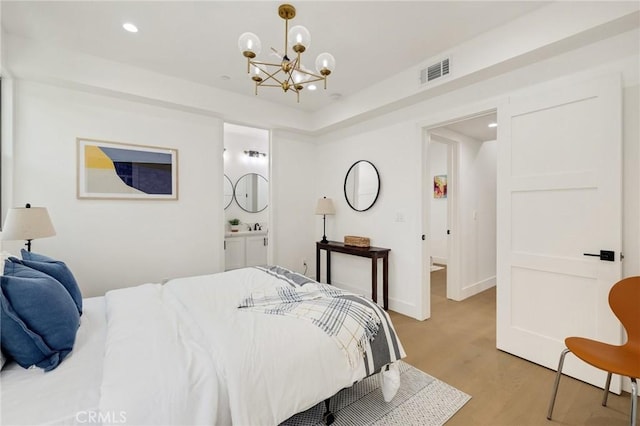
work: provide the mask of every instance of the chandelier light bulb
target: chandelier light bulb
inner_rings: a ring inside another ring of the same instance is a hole
[[[262,78],[260,75],[260,70],[257,66],[253,66],[253,73],[252,80],[258,83],[262,82],[263,79]]]
[[[320,54],[316,59],[315,66],[316,64],[316,69],[321,75],[325,76],[330,74],[335,68],[335,58],[330,54],[325,52]]]
[[[253,58],[260,53],[261,49],[261,44],[260,40],[256,34],[249,32],[244,32],[239,38],[238,43],[238,47],[245,57]]]
[[[289,46],[297,53],[301,53],[305,51],[310,46],[311,38],[309,31],[303,26],[298,25],[293,27],[289,31],[288,36]]]
[[[310,79],[310,75],[306,74],[307,70],[303,67],[301,67],[301,70],[306,72],[301,72],[297,70],[294,70],[292,74],[293,79],[295,84],[300,84],[304,83]]]

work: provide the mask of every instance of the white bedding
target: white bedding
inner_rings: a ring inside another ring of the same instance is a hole
[[[99,405],[99,389],[102,378],[102,364],[106,331],[105,302],[104,297],[84,298],[84,308],[73,351],[57,369],[44,373],[42,369],[25,369],[14,363],[6,364],[0,375],[0,423],[4,425],[29,425],[44,424],[67,425],[88,423],[89,416],[95,416]]]
[[[347,358],[329,336],[310,323],[293,318],[238,310],[238,303],[252,291],[283,283],[257,269],[249,268],[218,274],[173,280],[164,285],[148,285],[107,293],[109,325],[102,391],[101,411],[109,413],[126,412],[127,421],[136,424],[178,423],[207,424],[275,425],[327,398],[365,376],[364,362],[352,369]],[[182,354],[178,363],[174,358],[178,352]],[[128,383],[127,392],[123,392],[123,383]],[[154,301],[154,307],[149,307],[149,300]]]
[[[366,376],[364,361],[353,367],[343,352],[327,334],[309,322],[292,317],[272,315],[237,309],[239,302],[253,291],[285,283],[253,267],[224,273],[171,280],[166,285],[150,284],[110,291],[105,297],[85,299],[84,310],[74,350],[57,369],[45,374],[39,369],[25,370],[15,364],[5,366],[0,376],[1,410],[1,424],[163,424],[276,425],[298,412],[305,410]],[[398,352],[404,356],[401,345]]]

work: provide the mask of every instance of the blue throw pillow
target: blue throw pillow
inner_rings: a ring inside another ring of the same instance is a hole
[[[71,271],[64,262],[50,258],[44,255],[38,254],[22,249],[21,253],[23,260],[15,258],[9,258],[13,262],[21,263],[31,268],[45,273],[51,276],[60,282],[67,290],[73,299],[77,307],[79,314],[82,315],[82,295],[76,280]]]
[[[57,367],[73,348],[77,331],[80,323],[80,317],[73,299],[62,285],[52,277],[44,275],[31,278],[7,275],[0,277],[0,344],[2,351],[24,368],[34,365],[48,371]]]

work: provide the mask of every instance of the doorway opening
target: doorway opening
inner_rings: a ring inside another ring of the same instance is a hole
[[[224,123],[224,178],[225,240],[224,244],[225,254],[225,270],[240,268],[249,266],[266,265],[269,257],[268,238],[268,230],[270,211],[269,206],[270,134],[268,130]]]
[[[497,124],[496,110],[454,120],[426,129],[424,141],[426,154],[423,186],[425,201],[424,229],[429,237],[423,260],[426,264],[424,270],[429,272],[426,282],[430,302],[447,299],[460,301],[493,287],[496,283],[496,210],[497,140],[496,127],[492,123]]]

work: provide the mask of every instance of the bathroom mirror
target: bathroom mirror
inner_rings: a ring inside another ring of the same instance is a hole
[[[223,181],[224,188],[223,186],[224,202],[224,209],[226,210],[231,204],[233,200],[233,198],[234,190],[233,185],[229,177],[225,174],[224,177]]]
[[[371,208],[378,198],[380,187],[380,181],[379,174],[375,166],[371,162],[364,160],[360,160],[353,164],[348,171],[345,178],[344,187],[344,192],[347,202],[351,208],[357,211],[365,211]]]
[[[247,212],[254,213],[260,212],[266,208],[268,203],[268,182],[266,178],[261,175],[254,173],[249,173],[239,178],[235,185],[234,192],[235,198],[240,208]]]

